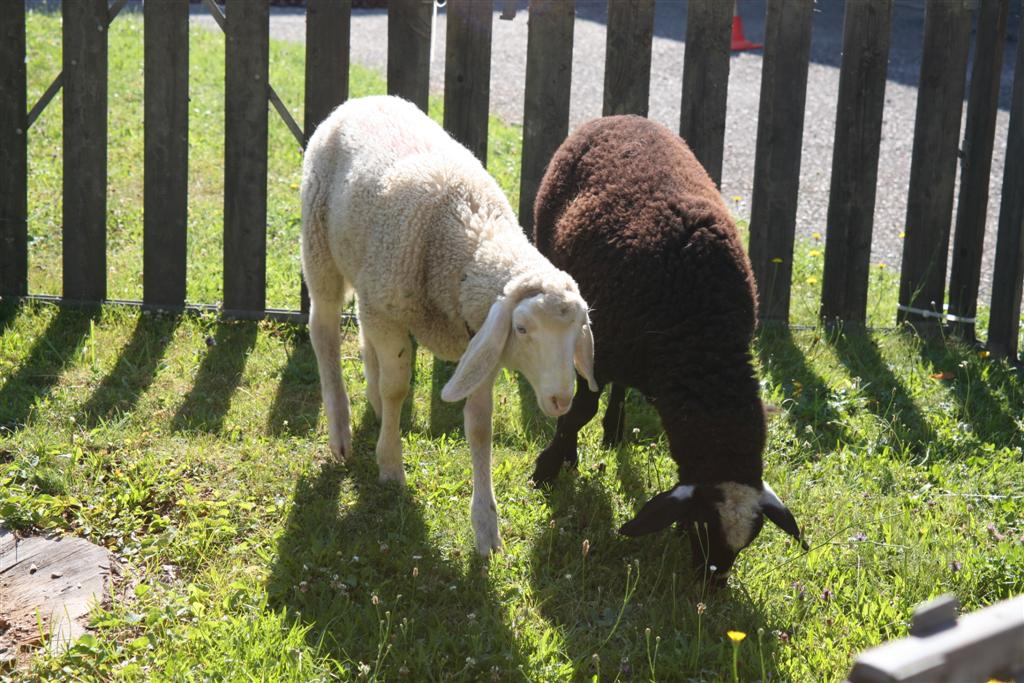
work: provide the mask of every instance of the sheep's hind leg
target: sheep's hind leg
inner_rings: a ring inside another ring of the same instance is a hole
[[[364,374],[366,381],[366,397],[378,419],[380,419],[382,414],[381,398],[379,385],[380,377],[380,368],[378,356],[372,344],[367,338],[365,332],[360,328],[361,351],[364,365]]]
[[[555,435],[550,445],[541,452],[536,461],[535,469],[531,478],[536,485],[551,483],[558,474],[564,462],[569,462],[574,468],[578,462],[578,431],[593,418],[597,411],[601,388],[596,392],[590,391],[585,380],[577,378],[577,390],[569,412],[558,418]]]
[[[343,461],[351,451],[351,436],[349,402],[340,368],[340,326],[341,298],[312,297],[310,308],[309,321],[310,337],[317,360],[324,406],[328,424],[330,448],[337,461]]]
[[[402,406],[408,392],[413,360],[413,350],[411,340],[406,331],[388,327],[374,326],[363,321],[364,338],[374,350],[379,370],[378,387],[380,402],[380,429],[376,449],[380,482],[393,481],[404,484],[405,476],[402,461],[402,449],[400,419]]]
[[[467,399],[464,409],[465,430],[471,451],[473,474],[473,490],[471,508],[471,520],[475,535],[476,547],[479,554],[485,557],[502,549],[502,543],[498,528],[498,518],[491,473],[492,448],[493,378],[482,383]]]
[[[603,444],[606,448],[616,446],[622,442],[624,435],[625,407],[625,398],[626,388],[620,384],[612,383],[607,409],[602,421],[603,431]]]

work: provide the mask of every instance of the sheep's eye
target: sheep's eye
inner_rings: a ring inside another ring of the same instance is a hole
[[[527,332],[525,326],[520,325],[516,325],[515,329],[517,333],[521,335],[525,335]]]

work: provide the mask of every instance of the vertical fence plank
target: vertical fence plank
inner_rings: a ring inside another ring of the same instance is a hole
[[[425,112],[428,108],[429,94],[429,68],[432,8],[433,0],[388,0],[388,35],[387,90],[388,94],[402,97],[412,102]]]
[[[813,0],[768,0],[765,30],[765,53],[763,61],[750,228],[750,255],[759,290],[761,320],[788,323],[793,250],[812,19]]]
[[[523,140],[521,172],[519,219],[527,234],[532,238],[534,201],[548,161],[568,134],[575,9],[575,0],[532,0],[529,9]],[[543,240],[538,239],[538,247]]]
[[[987,347],[995,357],[1017,357],[1024,267],[1024,41],[1019,41],[1018,45],[1008,133],[994,269]],[[1024,14],[1022,14],[1020,30],[1024,32]]]
[[[847,3],[845,9],[843,45],[828,214],[821,308],[821,318],[826,321],[838,319],[858,323],[866,322],[869,268],[881,130],[891,29],[892,0],[862,0]]]
[[[107,116],[107,34],[108,10],[105,0],[81,0],[62,3],[63,40],[63,294],[66,299],[98,302],[106,298],[106,242]]]
[[[973,341],[975,337],[975,318],[986,224],[989,185],[1004,43],[1007,28],[1008,0],[981,0],[977,31],[963,151],[964,155],[957,212],[949,291],[949,313],[953,316],[954,328],[962,338]]]
[[[229,311],[259,311],[265,309],[268,121],[269,3],[231,0],[226,7],[225,95],[225,178],[224,223],[224,308]]]
[[[144,238],[143,299],[146,304],[173,307],[183,306],[186,298],[187,202],[188,160],[188,90],[189,56],[188,50],[189,0],[163,0],[144,4],[144,60],[145,82],[144,125],[145,167],[144,178]]]
[[[648,111],[655,0],[633,0],[626,2],[619,0],[608,0],[608,7],[603,112],[604,116],[627,114],[647,115]]]
[[[6,4],[0,16],[0,89],[4,94],[0,99],[0,296],[19,296],[27,294],[27,108],[25,5],[22,1]]]
[[[947,0],[926,4],[921,74],[919,83],[907,213],[899,292],[899,321],[908,321],[922,331],[933,331],[939,326],[942,313],[959,135],[971,25],[971,0]]]
[[[490,85],[490,67],[493,0],[450,0],[447,4],[447,21],[444,104],[444,127],[456,139],[467,147],[485,166],[487,159],[488,117]]]
[[[306,19],[306,52],[305,75],[304,134],[307,142],[317,127],[330,113],[333,109],[348,99],[351,20],[351,0],[307,0]],[[300,292],[301,312],[309,314],[309,299],[307,289],[303,281]]]
[[[687,26],[684,62],[680,127],[680,135],[685,139],[716,185],[720,187],[723,156],[730,54],[730,41],[732,17],[731,3],[720,0],[690,0],[687,11]]]

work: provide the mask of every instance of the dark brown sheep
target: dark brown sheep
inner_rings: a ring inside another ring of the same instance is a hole
[[[730,214],[713,182],[679,135],[636,115],[601,118],[583,125],[562,144],[548,166],[535,203],[536,246],[558,267],[573,275],[590,306],[595,342],[595,375],[599,387],[614,383],[603,425],[606,446],[621,441],[624,386],[638,389],[657,410],[679,469],[679,485],[654,497],[619,532],[636,537],[677,523],[689,533],[696,567],[715,566],[720,577],[730,568],[738,552],[756,537],[766,516],[799,541],[800,532],[792,514],[762,480],[766,419],[749,348],[756,323],[756,283]],[[564,463],[577,464],[577,433],[596,413],[599,395],[581,382],[569,413],[559,418],[554,439],[538,458],[533,481],[543,483],[555,478]]]

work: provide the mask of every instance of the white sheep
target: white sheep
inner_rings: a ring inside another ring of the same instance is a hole
[[[486,555],[501,548],[491,474],[492,383],[502,365],[522,372],[533,387],[540,409],[549,416],[563,415],[570,408],[577,369],[594,390],[592,337],[586,305],[573,278],[552,266],[527,240],[505,196],[475,157],[412,104],[396,97],[367,97],[342,104],[317,128],[305,152],[302,186],[302,265],[311,300],[309,332],[318,362],[332,453],[341,461],[351,452],[349,404],[339,367],[340,312],[354,289],[356,296],[368,400],[381,422],[376,451],[380,481],[405,482],[399,419],[414,361],[410,335],[440,358],[460,362],[440,395],[446,402],[467,398],[463,414],[473,465],[472,521],[479,553]]]

